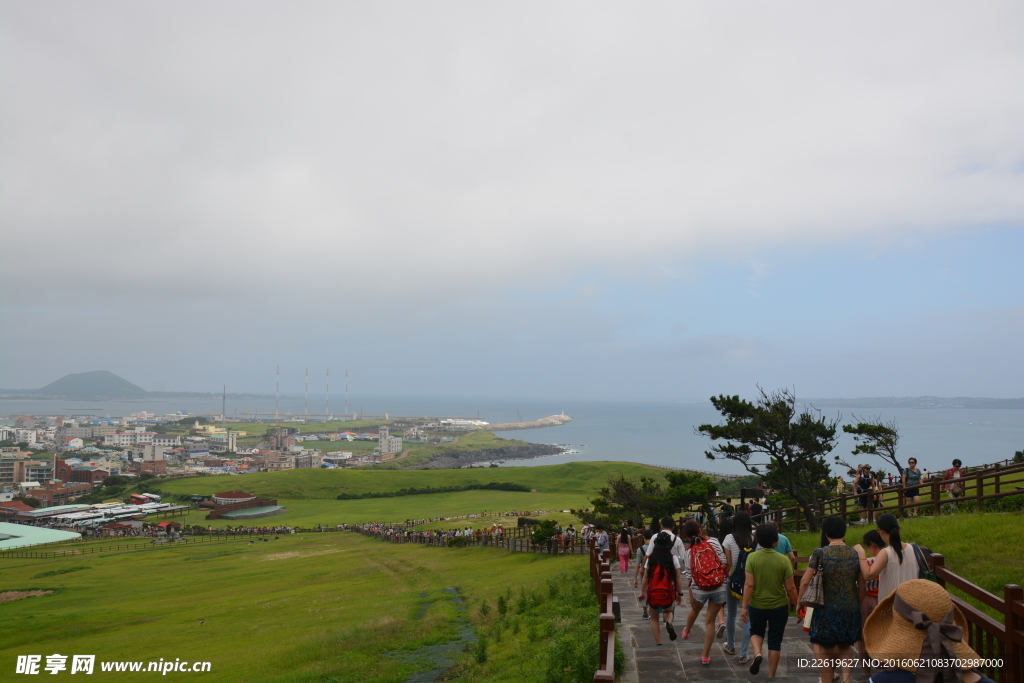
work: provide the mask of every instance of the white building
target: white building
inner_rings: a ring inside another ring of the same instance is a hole
[[[381,454],[398,453],[402,452],[402,447],[403,441],[401,437],[391,436],[388,426],[381,426],[378,433],[378,447],[377,452]]]
[[[135,462],[158,460],[163,460],[165,457],[165,447],[159,446],[152,444],[135,444],[126,452],[130,461]]]
[[[26,442],[31,446],[37,443],[37,431],[34,429],[29,429],[19,428],[14,430],[15,436],[15,441],[19,443]]]
[[[75,437],[65,437],[63,441],[63,448],[71,450],[76,450],[80,449],[84,447],[84,442],[81,438]]]

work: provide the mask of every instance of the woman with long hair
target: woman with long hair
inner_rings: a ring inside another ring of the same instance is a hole
[[[879,579],[866,580],[864,595],[861,601],[861,616],[862,626],[878,604]],[[862,543],[870,557],[866,558],[869,568],[886,546],[877,530],[872,529],[863,534]],[[862,662],[866,662],[868,657],[863,638],[858,644],[858,652]],[[870,675],[870,668],[864,663],[863,668],[865,675]]]
[[[747,556],[759,548],[754,537],[752,521],[747,513],[741,512],[735,515],[731,532],[722,542],[726,557],[726,570],[730,577],[730,589],[727,594],[725,628],[726,644],[723,648],[725,653],[731,655],[736,654],[735,641],[736,620],[742,598],[742,589],[745,582],[745,564]],[[738,663],[742,664],[747,663],[750,638],[750,622],[741,624],[742,631]]]
[[[620,565],[620,573],[624,574],[628,572],[630,558],[632,554],[631,539],[631,534],[627,527],[623,527],[619,535],[617,545],[617,549]]]
[[[683,575],[689,580],[689,591],[691,599],[691,606],[682,636],[687,639],[694,624],[704,605],[708,606],[705,616],[705,633],[702,657],[702,665],[710,664],[710,652],[716,633],[716,618],[725,605],[728,591],[725,553],[719,541],[713,537],[704,537],[701,526],[693,519],[685,521],[682,532],[683,537],[689,549],[684,557]],[[717,629],[721,638],[723,629]]]
[[[879,578],[878,600],[882,601],[891,594],[904,582],[918,578],[919,570],[913,547],[909,544],[902,541],[900,534],[900,527],[897,519],[892,513],[882,513],[876,520],[877,530],[883,542],[888,545],[877,555],[873,564],[868,563],[864,548],[859,544],[854,547],[859,556],[862,579],[866,581]]]
[[[650,612],[650,621],[652,633],[657,646],[662,646],[658,614],[663,616],[670,640],[675,641],[677,636],[672,623],[675,605],[681,603],[683,581],[680,569],[679,558],[671,551],[675,540],[669,533],[663,531],[656,535],[650,545],[650,550],[646,556],[641,593],[641,597]]]

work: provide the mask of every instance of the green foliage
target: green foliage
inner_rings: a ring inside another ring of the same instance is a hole
[[[719,479],[716,484],[718,490],[719,496],[724,498],[739,496],[741,488],[756,488],[761,485],[762,479],[761,475],[747,475],[740,477]]]
[[[553,538],[558,532],[558,526],[555,520],[546,519],[541,521],[540,524],[533,526],[531,532],[531,540],[533,544],[544,544]]]
[[[84,570],[91,569],[91,567],[85,566],[76,566],[43,572],[33,575],[31,578],[35,579],[66,574]]]
[[[120,475],[107,476],[101,484],[106,487],[123,487],[129,484],[128,478]]]
[[[371,498],[381,498],[440,493],[445,493],[474,490],[491,490],[508,491],[529,492],[530,488],[522,484],[507,482],[490,482],[486,484],[471,484],[434,487],[430,486],[418,488],[410,487],[393,491],[354,493],[342,493],[335,497],[339,500],[353,500]]]
[[[508,611],[508,599],[503,595],[499,595],[497,602],[497,610],[499,618],[503,618],[507,615]]]
[[[586,683],[592,680],[598,665],[598,621],[599,613],[586,570],[579,570],[554,578],[561,588],[558,599],[554,603],[555,611],[548,624],[552,635],[545,649],[545,666],[542,680],[546,683]]]
[[[583,523],[602,524],[608,528],[616,528],[631,520],[639,527],[645,526],[648,520],[674,514],[693,505],[705,505],[714,495],[717,486],[711,479],[702,474],[683,471],[671,471],[664,475],[668,483],[667,487],[653,477],[642,476],[637,482],[622,476],[609,478],[607,485],[598,490],[598,497],[591,501],[592,509],[570,510]]]
[[[704,424],[695,428],[696,433],[724,443],[714,445],[704,454],[711,460],[726,459],[741,463],[751,474],[762,475],[764,486],[786,492],[798,502],[812,530],[819,529],[817,499],[828,494],[831,475],[825,456],[833,450],[837,442],[836,435],[839,419],[831,420],[810,408],[797,411],[795,394],[786,388],[769,394],[759,387],[756,402],[723,395],[711,398],[712,403],[726,421],[718,425]]]
[[[892,465],[897,473],[901,473],[903,468],[898,459],[896,453],[900,437],[897,422],[893,420],[883,422],[880,416],[872,419],[858,422],[854,425],[843,425],[843,431],[854,436],[855,446],[851,454],[855,456],[870,455],[879,457],[885,462]],[[852,464],[844,460],[839,456],[835,456],[835,461],[851,469],[855,469]],[[884,476],[882,472],[875,472],[880,477]]]
[[[490,615],[491,608],[486,598],[480,605],[478,611],[481,617],[486,618]]]
[[[1024,463],[1024,450],[1019,451],[1015,451],[1013,458],[1013,462],[1019,464]]]
[[[488,646],[488,640],[486,635],[481,634],[476,642],[473,646],[474,657],[477,664],[485,664],[488,660],[487,648]]]

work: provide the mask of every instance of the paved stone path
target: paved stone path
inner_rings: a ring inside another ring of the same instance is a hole
[[[759,674],[749,674],[749,664],[741,665],[737,663],[738,655],[727,655],[723,650],[725,639],[716,639],[711,651],[711,664],[701,665],[704,635],[703,612],[698,618],[689,639],[683,640],[681,635],[688,609],[686,604],[677,607],[673,623],[679,636],[676,641],[670,641],[662,623],[662,646],[656,645],[648,620],[642,619],[643,608],[638,601],[639,588],[632,588],[632,573],[625,575],[619,573],[617,566],[612,566],[614,594],[618,598],[621,612],[621,623],[617,625],[617,637],[626,654],[626,665],[620,683],[657,683],[679,681],[709,681],[761,683],[771,680],[781,683],[817,683],[819,678],[816,669],[799,668],[794,660],[799,657],[812,658],[813,650],[806,633],[790,619],[786,629],[782,649],[782,659],[775,679],[768,679],[767,649]],[[859,671],[854,673],[853,682],[862,683],[867,679]],[[738,650],[741,630],[737,622],[736,645]]]

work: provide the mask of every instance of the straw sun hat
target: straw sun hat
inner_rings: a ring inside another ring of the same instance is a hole
[[[863,626],[863,633],[866,649],[873,660],[893,660],[894,667],[917,673],[920,679],[927,675],[931,677],[943,670],[954,673],[950,666],[918,671],[912,660],[932,658],[943,660],[959,660],[963,671],[981,666],[979,655],[962,639],[968,632],[968,623],[958,608],[954,606],[946,590],[938,584],[928,580],[916,579],[904,583],[878,604]]]

